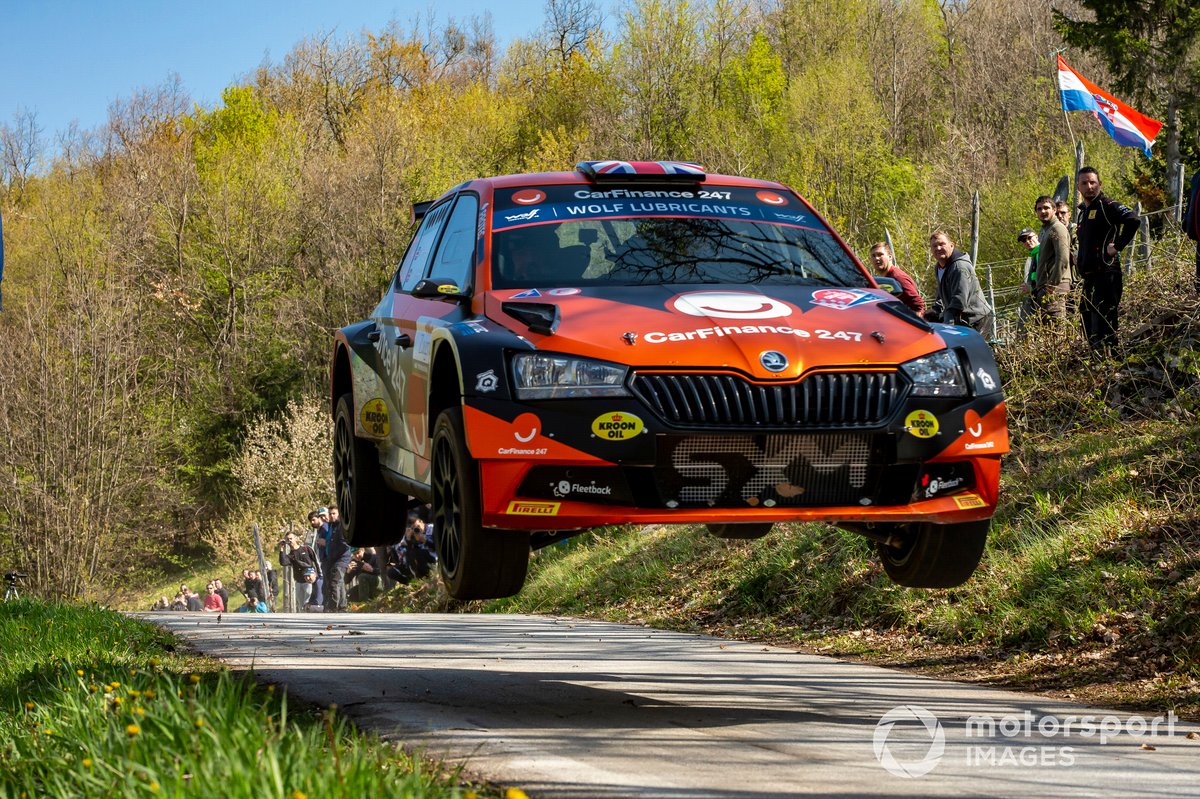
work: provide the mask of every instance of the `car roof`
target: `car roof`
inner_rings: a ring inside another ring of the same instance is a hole
[[[591,180],[579,171],[560,171],[554,172],[522,173],[478,178],[459,184],[439,197],[438,201],[463,189],[470,188],[478,190],[488,187],[493,190],[524,186],[569,185],[596,186],[598,191],[615,186],[626,187],[640,185],[650,185],[661,186],[664,182],[692,186],[732,186],[792,191],[789,187],[778,182],[721,174],[708,174],[703,181],[657,181],[646,175],[632,176],[627,179],[609,178],[601,183]]]

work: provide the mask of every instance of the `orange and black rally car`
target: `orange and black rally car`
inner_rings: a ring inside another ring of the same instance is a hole
[[[752,538],[766,535],[776,521],[828,521],[874,540],[888,575],[902,586],[945,587],[963,583],[979,563],[997,498],[1001,456],[1009,448],[1000,376],[988,344],[970,328],[925,323],[875,283],[842,241],[804,200],[782,184],[705,173],[693,163],[582,162],[574,172],[516,175],[472,180],[415,209],[421,224],[381,301],[368,318],[336,333],[332,369],[335,488],[349,541],[360,546],[397,541],[410,504],[430,502],[442,577],[452,595],[464,599],[512,595],[523,585],[530,551],[597,525],[620,523],[704,523],[717,537]]]

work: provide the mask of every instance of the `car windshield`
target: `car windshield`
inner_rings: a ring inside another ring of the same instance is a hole
[[[585,219],[510,227],[494,233],[492,253],[492,284],[494,288],[571,287],[679,284],[774,284],[869,288],[869,280],[830,233],[808,227],[747,220],[691,216],[671,217],[648,217]]]

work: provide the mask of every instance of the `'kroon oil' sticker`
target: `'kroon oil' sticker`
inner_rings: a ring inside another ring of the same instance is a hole
[[[905,420],[905,428],[912,435],[919,438],[931,438],[939,432],[939,424],[937,418],[930,412],[923,410],[917,410],[910,413]]]
[[[379,438],[386,438],[390,431],[390,419],[387,407],[382,399],[376,398],[365,403],[361,411],[361,420],[363,428],[369,435]]]
[[[614,412],[601,415],[593,421],[591,429],[596,436],[604,440],[621,441],[633,438],[642,432],[644,428],[644,423],[637,415],[621,412]]]

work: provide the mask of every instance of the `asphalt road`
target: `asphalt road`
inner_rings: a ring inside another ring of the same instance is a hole
[[[465,770],[504,785],[523,787],[531,797],[775,797],[784,796],[875,797],[1200,796],[1200,727],[1163,717],[1140,717],[1024,695],[943,681],[778,648],[608,623],[535,616],[376,614],[257,615],[192,613],[141,614],[177,632],[200,650],[287,686],[289,694],[323,705],[335,702],[360,725],[387,738],[467,766]]]

